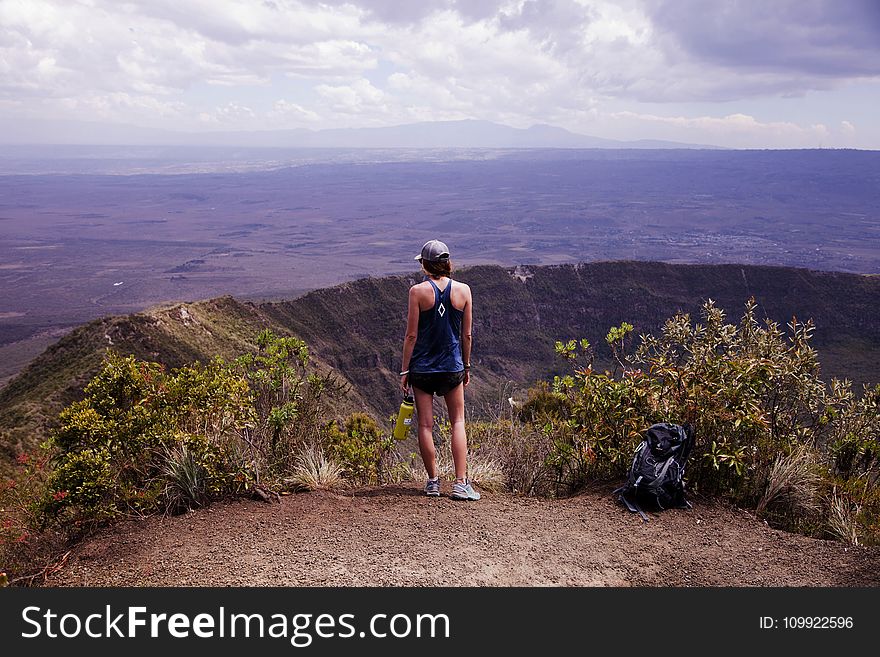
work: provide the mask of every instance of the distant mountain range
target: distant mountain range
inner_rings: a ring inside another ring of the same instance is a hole
[[[480,266],[461,269],[456,278],[472,285],[475,303],[473,377],[467,400],[475,412],[496,410],[513,391],[568,370],[554,352],[554,341],[585,337],[597,346],[599,359],[608,363],[609,355],[601,348],[608,329],[625,321],[635,325],[635,334],[657,333],[667,319],[681,310],[698,322],[700,304],[710,297],[727,312],[728,322],[739,321],[745,300],[755,295],[761,315],[785,325],[794,316],[815,321],[814,347],[818,349],[824,379],[836,377],[875,383],[880,369],[880,316],[876,312],[876,301],[880,296],[880,277],[777,267],[726,265],[681,265],[624,261],[555,266],[516,267]],[[363,279],[316,291],[289,301],[253,303],[226,297],[194,303],[172,305],[126,316],[100,318],[73,331],[48,349],[0,390],[0,472],[19,454],[40,444],[63,406],[82,396],[82,388],[98,369],[107,348],[174,367],[220,355],[230,358],[253,349],[255,336],[265,328],[305,339],[318,368],[330,368],[351,384],[351,393],[340,403],[339,410],[366,410],[386,419],[400,401],[397,386],[408,287],[416,281],[411,275]]]
[[[189,146],[305,148],[543,148],[620,149],[719,149],[715,146],[656,140],[623,141],[587,136],[549,125],[537,125],[523,129],[480,120],[425,122],[386,127],[312,130],[307,129],[187,133],[111,123],[0,118],[0,145],[74,145]]]

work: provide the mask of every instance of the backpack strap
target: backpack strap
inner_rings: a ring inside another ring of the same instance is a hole
[[[644,522],[648,522],[649,518],[639,506],[636,502],[632,502],[626,497],[625,492],[628,486],[623,486],[613,491],[612,495],[616,495],[618,500],[624,504],[630,512],[639,514]]]
[[[643,522],[647,522],[650,520],[646,514],[636,502],[632,502],[628,500],[625,496],[621,496],[621,499],[630,512],[638,513],[641,517]]]
[[[673,461],[673,457],[671,455],[666,461],[654,481],[649,487],[656,490],[662,483],[668,470],[671,465]]]

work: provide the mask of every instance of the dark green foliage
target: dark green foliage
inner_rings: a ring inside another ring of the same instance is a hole
[[[68,452],[55,468],[50,479],[47,498],[44,503],[44,511],[57,513],[62,507],[76,507],[88,515],[97,519],[111,517],[117,513],[113,466],[110,451],[105,447],[86,447],[80,450]]]
[[[552,389],[548,382],[540,382],[528,390],[527,398],[520,407],[518,415],[519,419],[524,422],[541,423],[557,421],[570,417],[571,411],[571,405],[568,397]]]

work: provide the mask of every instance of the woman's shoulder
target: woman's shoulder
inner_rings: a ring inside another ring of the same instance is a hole
[[[451,297],[455,306],[458,308],[463,309],[472,303],[472,295],[470,287],[465,283],[455,281],[451,291]]]
[[[429,294],[433,297],[433,291],[429,282],[426,280],[421,282],[411,285],[409,292],[410,297],[420,298],[425,297],[426,299]]]

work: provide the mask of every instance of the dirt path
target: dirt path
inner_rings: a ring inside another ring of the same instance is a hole
[[[771,529],[746,512],[715,503],[697,502],[691,510],[665,511],[644,524],[605,494],[591,493],[567,500],[535,500],[490,493],[476,503],[426,498],[415,484],[361,490],[345,494],[321,492],[286,496],[279,505],[244,500],[223,504],[175,517],[127,521],[108,528],[74,550],[65,568],[48,581],[51,586],[566,586],[880,586],[880,548],[849,547],[841,543],[815,540]]]

